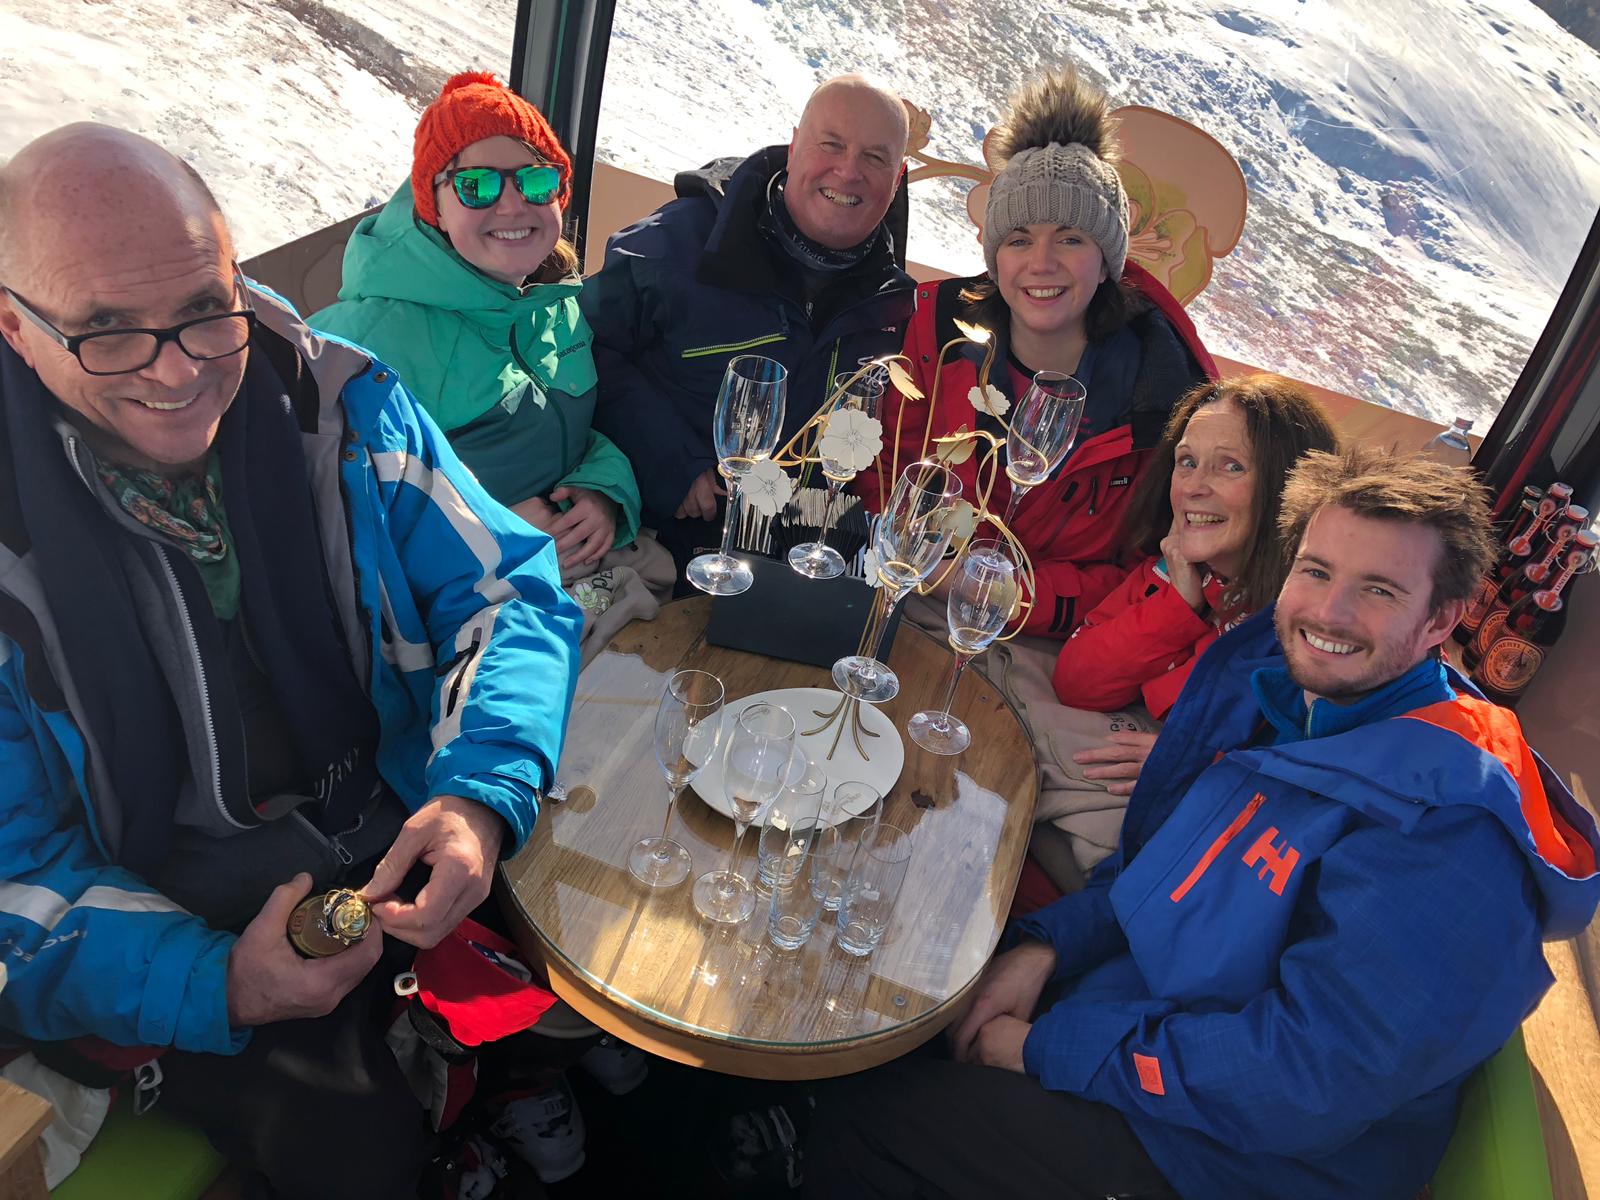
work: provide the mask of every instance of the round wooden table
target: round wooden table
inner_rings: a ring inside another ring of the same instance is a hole
[[[659,833],[669,791],[653,754],[652,730],[658,699],[671,672],[689,666],[720,675],[730,700],[770,688],[831,686],[822,669],[711,646],[703,640],[711,600],[694,598],[666,605],[654,621],[630,624],[581,674],[558,779],[571,798],[546,804],[527,847],[501,868],[502,903],[525,951],[544,961],[554,992],[604,1030],[652,1053],[733,1074],[772,1079],[820,1078],[862,1070],[910,1051],[946,1026],[996,946],[1013,895],[1029,836],[1038,789],[1031,745],[1014,711],[979,672],[966,672],[954,707],[974,731],[972,747],[956,758],[929,755],[905,737],[906,767],[885,801],[884,820],[911,832],[915,846],[909,873],[883,944],[868,957],[851,957],[833,946],[833,914],[825,912],[806,946],[786,953],[767,940],[765,899],[743,926],[713,925],[694,912],[690,883],[700,873],[724,865],[735,833],[732,822],[685,789],[670,833],[694,858],[690,881],[671,889],[646,889],[626,869],[627,852],[638,839]],[[910,714],[934,705],[951,656],[941,642],[902,621],[890,659],[904,690],[882,709],[901,733]],[[752,829],[742,849],[740,873],[753,879],[758,830]]]

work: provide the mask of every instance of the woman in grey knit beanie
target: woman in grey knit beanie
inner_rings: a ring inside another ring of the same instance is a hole
[[[1007,113],[992,135],[992,154],[1004,165],[990,187],[982,236],[988,280],[1005,306],[1013,351],[1033,368],[1073,372],[1088,340],[1127,319],[1125,296],[1120,286],[1128,248],[1128,203],[1116,166],[1115,122],[1105,96],[1069,67],[1025,86],[1013,99]],[[989,318],[1001,316],[991,303]]]
[[[1127,202],[1115,165],[1115,125],[1103,93],[1070,70],[1061,70],[1021,88],[988,145],[1005,164],[991,187],[982,237],[988,274],[918,286],[918,305],[903,346],[911,375],[930,403],[904,403],[897,391],[885,398],[884,423],[904,465],[920,456],[925,438],[982,428],[1003,438],[1005,422],[1038,371],[1072,373],[1086,388],[1087,401],[1075,448],[1054,476],[1025,495],[1011,524],[1034,566],[1037,588],[1024,633],[1064,639],[1125,574],[1119,525],[1133,482],[1147,461],[1174,402],[1206,374],[1200,364],[1211,362],[1180,307],[1149,275],[1128,262]],[[977,386],[987,347],[961,342],[957,319],[990,329],[996,354],[985,387]],[[979,494],[976,457],[954,466],[966,496]],[[989,498],[990,508],[1004,512],[1011,489],[1002,471]],[[884,448],[885,468],[895,450]]]

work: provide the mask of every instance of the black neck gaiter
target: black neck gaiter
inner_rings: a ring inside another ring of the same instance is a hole
[[[807,270],[828,273],[848,271],[859,265],[872,250],[879,236],[877,228],[860,244],[840,250],[825,246],[804,234],[795,223],[784,202],[784,190],[788,172],[778,172],[769,183],[765,210],[760,224],[764,232]]]

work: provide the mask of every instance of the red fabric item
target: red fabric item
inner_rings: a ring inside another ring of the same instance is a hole
[[[166,1052],[167,1047],[137,1046],[125,1046],[112,1043],[95,1035],[85,1035],[68,1040],[73,1052],[88,1062],[111,1071],[132,1073],[135,1069],[158,1058]]]
[[[1134,447],[1132,428],[1124,424],[1087,439],[1074,450],[1062,474],[1029,492],[1012,526],[1033,564],[1038,589],[1022,632],[1061,639],[1127,575],[1120,537],[1122,516],[1133,485],[1152,450]],[[898,439],[900,469],[922,456],[927,401],[905,401],[891,386],[882,403],[885,445],[878,464],[857,476],[857,488],[870,511],[880,510],[887,490],[892,487],[891,469]],[[901,352],[910,360],[908,371],[925,396],[932,396],[939,349],[956,332],[938,319],[939,299],[947,301],[970,281],[950,280],[918,287],[917,306]],[[933,438],[976,427],[976,414],[968,395],[977,385],[977,364],[952,352],[945,360],[928,440]],[[1127,275],[1166,316],[1199,363],[1215,378],[1215,365],[1179,305],[1152,276],[1130,263]],[[977,464],[983,455],[977,454],[953,468],[968,500],[978,494]],[[990,508],[1003,511],[1010,496],[1009,480],[1000,471],[990,494]],[[1183,319],[1171,320],[1169,302]]]
[[[1170,711],[1196,660],[1226,630],[1246,614],[1232,614],[1220,624],[1196,614],[1157,568],[1160,558],[1152,556],[1130,573],[1117,588],[1090,612],[1059,653],[1053,675],[1054,692],[1063,705],[1097,711],[1114,711],[1142,699],[1153,717],[1161,721]],[[1210,576],[1203,590],[1214,611],[1222,603],[1223,583]]]
[[[1011,906],[1008,919],[1014,920],[1045,907],[1061,897],[1064,893],[1056,886],[1038,863],[1031,856],[1025,858]]]
[[[474,942],[520,965],[520,952],[514,944],[467,918],[437,946],[419,952],[413,966],[421,1004],[444,1021],[455,1040],[469,1047],[503,1038],[533,1026],[556,1001],[554,993],[521,979],[474,948]]]
[[[1165,1096],[1165,1090],[1159,1059],[1133,1052],[1132,1058],[1141,1087],[1144,1091],[1157,1096]]]
[[[447,79],[438,98],[423,112],[415,132],[412,183],[414,207],[419,218],[437,228],[439,220],[433,179],[467,146],[490,137],[505,136],[532,145],[545,160],[561,169],[562,183],[557,198],[564,211],[571,196],[571,160],[548,122],[536,107],[485,72],[466,72]]]
[[[445,1096],[436,1130],[450,1129],[454,1126],[465,1108],[475,1095],[477,1084],[477,1059],[466,1062],[447,1065],[445,1075]]]

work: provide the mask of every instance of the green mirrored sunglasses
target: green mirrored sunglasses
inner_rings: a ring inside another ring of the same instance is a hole
[[[491,206],[499,200],[507,179],[513,181],[521,196],[531,205],[542,206],[553,202],[560,188],[562,180],[561,170],[553,165],[537,164],[514,169],[482,167],[461,168],[441,173],[435,184],[449,180],[461,205],[470,209],[483,209]]]

